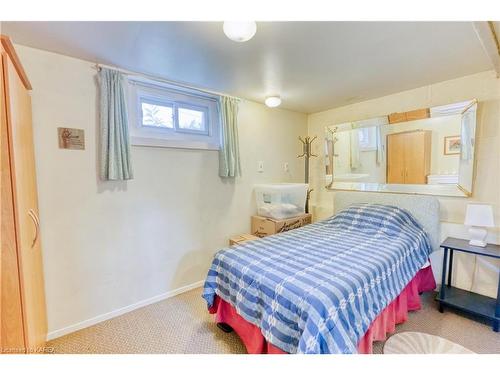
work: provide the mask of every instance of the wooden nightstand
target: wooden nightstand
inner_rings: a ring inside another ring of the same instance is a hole
[[[465,240],[448,237],[440,246],[444,251],[442,270],[442,278],[441,287],[439,295],[436,299],[439,303],[439,311],[442,312],[444,307],[451,307],[468,313],[474,316],[479,316],[492,322],[493,331],[498,332],[500,327],[500,275],[499,278],[499,286],[496,300],[482,295],[451,286],[451,278],[453,263],[453,255],[454,251],[464,252],[478,256],[483,256],[500,259],[500,245],[489,244],[485,247],[472,246]],[[446,285],[447,262],[448,264],[448,279]]]

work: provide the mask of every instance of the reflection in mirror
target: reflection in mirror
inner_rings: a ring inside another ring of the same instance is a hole
[[[469,196],[472,190],[474,162],[474,143],[477,105],[476,100],[402,113],[366,120],[339,124],[327,127],[326,148],[326,177],[327,187],[332,189],[374,191],[392,191],[414,193],[461,196]]]

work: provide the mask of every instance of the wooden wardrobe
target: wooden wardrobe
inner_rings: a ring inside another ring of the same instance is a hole
[[[30,93],[31,85],[9,38],[1,35],[1,63],[0,67],[1,81],[1,129],[0,138],[1,152],[0,157],[1,167],[0,188],[1,192],[0,273],[0,348],[2,353],[29,353],[43,351],[46,339],[47,327],[42,257],[40,241],[40,225],[38,209]]]
[[[387,135],[387,183],[392,184],[427,184],[427,177],[430,173],[431,153],[431,131],[425,130],[418,130],[406,132],[395,133]]]

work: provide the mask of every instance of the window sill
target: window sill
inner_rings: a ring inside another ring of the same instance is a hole
[[[187,149],[191,149],[211,151],[218,151],[221,147],[218,145],[206,142],[189,141],[179,140],[168,140],[164,139],[152,138],[139,137],[131,136],[131,145],[139,147],[153,147],[168,148]]]

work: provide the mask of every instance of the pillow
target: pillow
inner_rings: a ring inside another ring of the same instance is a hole
[[[404,233],[413,233],[418,234],[422,233],[427,237],[425,231],[418,221],[407,210],[394,206],[378,204],[363,203],[361,204],[354,204],[348,207],[329,219],[330,223],[347,230],[357,230],[365,232],[377,232],[385,234],[389,236],[399,236]]]

